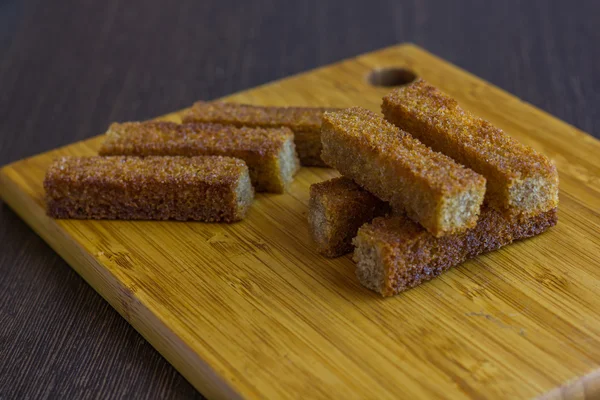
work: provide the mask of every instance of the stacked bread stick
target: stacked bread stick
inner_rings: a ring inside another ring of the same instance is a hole
[[[321,118],[326,109],[321,108],[279,107],[263,107],[229,103],[206,103],[200,102],[191,107],[183,116],[183,123],[149,121],[141,122],[113,123],[109,128],[97,157],[68,157],[57,160],[48,170],[45,182],[48,215],[57,218],[99,219],[169,219],[214,222],[233,222],[244,218],[254,197],[254,192],[284,193],[289,187],[300,165],[322,166],[320,132]]]
[[[421,79],[391,93],[383,99],[382,109],[384,118],[364,109],[354,108],[325,114],[322,127],[323,161],[337,169],[345,177],[311,186],[309,222],[319,252],[329,257],[340,256],[354,249],[353,259],[357,262],[357,277],[363,285],[385,296],[394,295],[433,278],[468,259],[543,232],[557,223],[558,175],[555,165],[544,156],[518,142],[499,129],[461,108],[457,102]],[[357,192],[368,201],[356,202]],[[347,209],[353,214],[353,224],[346,223],[350,218]]]

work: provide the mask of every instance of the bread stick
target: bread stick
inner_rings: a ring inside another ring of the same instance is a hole
[[[106,157],[64,157],[57,160],[49,167],[44,182],[48,215],[55,218],[89,219],[160,220],[191,220],[213,222],[233,222],[244,218],[253,199],[254,195],[246,165],[241,160],[225,157]]]
[[[389,205],[358,186],[350,179],[343,177],[339,177],[330,180],[310,185],[310,193],[308,217],[311,234],[316,245],[318,252],[327,257],[337,257],[351,252],[353,248],[352,241],[360,227],[365,223],[369,222],[375,217],[384,215],[390,212]]]
[[[306,107],[289,107],[257,106],[244,104],[220,102],[197,102],[182,115],[183,122],[203,122],[225,124],[231,125],[269,128],[278,127],[287,127],[294,132],[296,148],[302,165],[307,166],[326,166],[320,157],[321,149],[320,131],[322,114],[326,111],[336,110],[332,108]]]
[[[436,238],[417,224],[402,216],[374,219],[372,223],[363,225],[354,240],[355,249],[353,257],[357,264],[357,276],[362,285],[385,296],[391,296],[416,286],[471,258],[483,253],[495,250],[516,240],[524,239],[541,233],[557,223],[556,209],[544,212],[533,217],[509,216],[490,207],[484,206],[477,226],[463,233]]]
[[[386,119],[403,129],[436,151],[443,153],[484,176],[487,180],[486,202],[498,210],[512,214],[534,215],[558,207],[558,174],[555,165],[547,158],[529,147],[522,144],[488,122],[461,108],[456,101],[421,79],[413,83],[395,90],[383,98],[382,110]]]
[[[151,121],[145,122],[114,123],[110,127],[100,151],[100,155],[119,155],[142,156],[156,155],[165,156],[186,156],[215,155],[235,157],[244,160],[249,168],[251,180],[257,191],[283,193],[290,184],[299,167],[293,140],[293,134],[288,128],[254,128],[226,126],[214,124],[178,124],[170,122],[160,122]]]
[[[323,149],[322,158],[327,164],[339,170],[342,175],[352,179],[358,184],[379,198],[390,203],[395,212],[406,212],[409,217],[422,225],[435,236],[457,233],[475,226],[485,191],[485,179],[473,171],[458,164],[448,157],[433,151],[405,132],[399,129],[373,112],[356,107],[338,112],[324,114],[322,132]]]

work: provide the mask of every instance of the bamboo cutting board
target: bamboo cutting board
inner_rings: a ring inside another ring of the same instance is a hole
[[[437,279],[398,296],[384,299],[358,285],[350,256],[331,260],[318,256],[310,240],[306,218],[309,185],[337,175],[330,169],[302,168],[288,195],[258,195],[246,220],[233,225],[169,222],[91,221],[56,221],[45,216],[42,183],[47,166],[59,155],[94,155],[103,138],[97,137],[5,166],[0,172],[1,192],[5,201],[204,395],[217,398],[466,398],[559,397],[596,396],[600,394],[600,222],[600,142],[595,139],[413,45],[402,45],[371,53],[227,97],[227,100],[267,105],[362,106],[378,111],[381,99],[391,88],[373,86],[371,82],[391,83],[407,74],[382,73],[369,80],[372,71],[396,66],[413,72],[455,97],[464,106],[557,161],[561,182],[559,224],[547,233],[468,262]],[[177,112],[164,118],[178,121]]]

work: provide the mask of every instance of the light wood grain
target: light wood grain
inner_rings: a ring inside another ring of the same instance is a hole
[[[173,364],[201,392],[210,397],[280,398],[284,397],[331,398],[530,397],[540,395],[569,398],[582,392],[564,388],[596,388],[600,358],[600,260],[600,143],[595,139],[416,47],[407,45],[385,49],[227,97],[231,100],[270,105],[364,106],[376,111],[387,89],[371,87],[366,78],[372,69],[391,66],[406,67],[458,99],[461,104],[556,160],[561,180],[559,224],[548,233],[468,262],[435,280],[396,297],[384,299],[358,285],[350,257],[329,260],[317,255],[309,238],[306,217],[309,184],[336,175],[331,169],[302,168],[288,195],[259,195],[245,221],[231,225],[167,222],[88,221],[54,221],[44,214],[42,181],[47,166],[57,155],[94,155],[102,138],[98,137],[12,164],[0,171],[1,193],[4,200]],[[177,120],[177,113],[165,118]]]

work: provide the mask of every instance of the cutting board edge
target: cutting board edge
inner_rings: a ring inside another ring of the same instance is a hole
[[[537,397],[537,400],[549,400],[592,399],[600,397],[600,368],[597,368],[586,374],[575,378],[558,387],[552,389],[544,393]]]

